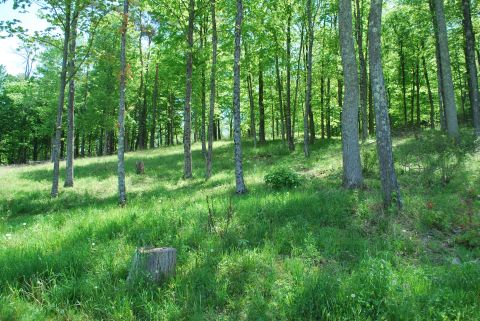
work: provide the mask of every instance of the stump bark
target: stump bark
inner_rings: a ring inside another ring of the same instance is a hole
[[[136,173],[139,174],[144,174],[145,170],[144,163],[143,161],[137,161],[136,164]]]
[[[150,247],[146,248],[143,247],[136,250],[128,277],[127,282],[131,284],[142,280],[156,284],[161,284],[169,278],[175,275],[176,261],[176,248],[154,248]]]

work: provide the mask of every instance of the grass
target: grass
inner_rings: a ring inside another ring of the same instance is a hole
[[[436,178],[436,171],[426,173],[406,161],[411,158],[412,151],[421,151],[429,141],[410,137],[395,138],[395,154],[405,205],[405,211],[382,210],[373,141],[363,145],[366,187],[358,192],[341,189],[341,148],[339,140],[316,143],[310,158],[305,161],[300,146],[290,156],[280,142],[269,143],[256,149],[245,142],[244,164],[248,195],[234,196],[233,147],[230,142],[215,143],[213,177],[206,183],[203,178],[203,161],[199,144],[193,145],[194,180],[182,181],[183,158],[181,146],[128,154],[126,158],[128,205],[125,209],[117,206],[116,156],[76,160],[74,189],[61,189],[59,199],[50,199],[51,164],[0,168],[0,320],[362,320],[477,320],[480,313],[480,153],[467,156],[453,168],[448,184]],[[160,287],[142,286],[128,287],[126,279],[135,248],[144,245],[171,246],[178,250],[176,277]],[[298,188],[274,190],[264,183],[264,177],[278,167],[289,168],[301,176],[301,184]],[[207,197],[213,198],[215,231],[209,231]],[[135,175],[136,160],[144,160],[146,174]]]

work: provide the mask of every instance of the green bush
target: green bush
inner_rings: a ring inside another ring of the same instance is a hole
[[[300,176],[292,170],[286,167],[278,167],[271,172],[266,175],[264,179],[265,183],[275,189],[290,188],[294,188],[299,186],[301,182]]]
[[[377,152],[375,148],[371,149],[367,149],[363,150],[361,154],[362,158],[362,165],[363,173],[365,176],[369,176],[373,175],[376,171],[378,167],[378,161]]]

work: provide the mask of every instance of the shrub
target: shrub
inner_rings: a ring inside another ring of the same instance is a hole
[[[366,177],[367,176],[373,175],[378,167],[378,161],[376,149],[375,148],[373,149],[369,149],[363,150],[361,155],[362,157],[362,161],[363,173]]]
[[[266,175],[264,179],[265,183],[275,189],[288,188],[294,188],[299,186],[301,182],[300,177],[297,173],[290,169],[286,167],[278,167],[271,172]]]

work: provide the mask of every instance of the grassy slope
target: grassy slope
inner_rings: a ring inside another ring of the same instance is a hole
[[[316,144],[310,159],[305,160],[299,147],[293,155],[287,155],[278,141],[255,150],[248,144],[245,149],[245,169],[248,194],[240,197],[234,196],[232,144],[224,142],[215,145],[214,177],[208,183],[203,180],[203,160],[197,143],[193,156],[195,180],[182,181],[182,146],[127,154],[127,170],[128,208],[119,208],[116,204],[116,156],[76,160],[76,188],[62,191],[56,200],[49,199],[51,164],[13,168],[0,168],[0,320],[134,320],[236,320],[299,319],[378,320],[453,319],[472,320],[480,315],[480,251],[477,243],[480,202],[480,165],[478,154],[468,159],[446,187],[436,183],[426,186],[421,175],[405,166],[398,169],[405,202],[405,212],[383,211],[379,197],[379,182],[374,172],[366,177],[367,188],[361,191],[346,191],[341,188],[341,150],[339,142]],[[143,245],[172,246],[178,249],[177,277],[160,288],[139,287],[128,288],[125,281],[134,249]],[[263,176],[277,163],[289,166],[304,176],[302,187],[293,190],[273,191],[264,185]],[[207,233],[207,195],[214,199],[216,233]],[[401,158],[402,148],[424,148],[412,138],[397,140],[396,154]],[[134,175],[134,162],[140,159],[145,161],[146,175]],[[226,225],[230,200],[233,213],[231,224]],[[459,257],[462,264],[452,264],[452,259]],[[372,143],[364,149],[374,149]]]

